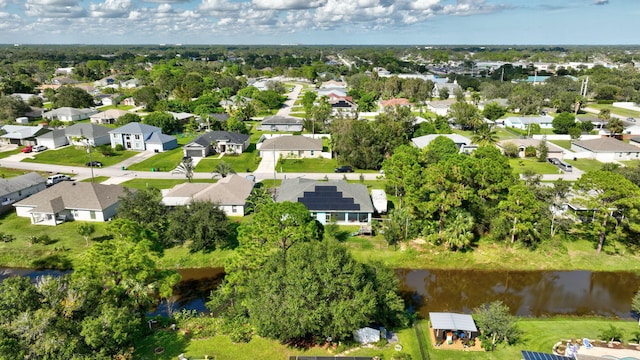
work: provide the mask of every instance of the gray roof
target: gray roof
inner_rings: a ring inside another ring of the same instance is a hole
[[[2,138],[19,139],[26,139],[31,137],[35,137],[46,133],[51,131],[51,129],[45,128],[41,125],[35,126],[6,125],[5,125],[1,128],[4,129],[7,133],[1,136]]]
[[[440,136],[446,137],[452,140],[454,143],[467,145],[471,144],[471,140],[464,136],[457,134],[430,134],[410,139],[414,145],[419,148],[423,148],[427,146],[431,142]]]
[[[263,125],[301,125],[302,123],[302,119],[293,117],[275,116],[268,116],[270,117],[265,117],[263,121],[260,123]]]
[[[104,137],[109,135],[109,128],[102,126],[90,123],[77,123],[64,129],[66,136],[76,137],[85,136],[86,138],[93,139]]]
[[[216,142],[221,140],[225,140],[229,143],[234,144],[243,144],[251,137],[248,135],[235,132],[221,131],[212,131],[201,135],[194,139],[191,143],[196,143],[205,147],[209,146],[212,142]]]
[[[90,115],[95,113],[97,111],[90,109],[80,109],[69,107],[63,107],[46,112],[41,115],[44,117],[68,116],[83,115]]]
[[[603,153],[610,152],[630,152],[635,153],[640,152],[640,148],[626,143],[611,137],[606,137],[602,138],[589,140],[577,141],[572,142],[572,144],[583,148],[593,152]]]
[[[207,201],[221,205],[244,205],[254,186],[253,182],[239,175],[233,174],[223,178],[215,183],[185,183],[177,185],[163,196],[163,202],[168,205],[187,205],[174,198],[188,198],[187,203],[192,200],[201,201]]]
[[[0,196],[3,196],[9,194],[40,184],[46,184],[46,179],[45,179],[37,173],[33,172],[8,179],[0,179]]]
[[[49,188],[20,201],[14,204],[15,207],[20,206],[33,207],[32,212],[41,213],[55,213],[65,209],[77,209],[101,211],[119,202],[119,198],[125,194],[124,187],[119,185],[108,185],[85,182],[79,182],[63,181]]]
[[[145,124],[138,122],[131,122],[113,130],[109,131],[110,134],[150,134],[154,132],[158,132],[161,133],[161,129],[157,127]]]
[[[358,212],[373,213],[374,211],[373,205],[366,186],[361,184],[352,184],[342,180],[321,181],[309,179],[297,178],[293,179],[287,179],[283,180],[276,199],[277,203],[287,201],[294,202],[298,202],[304,197],[305,193],[316,192],[316,187],[336,186],[338,192],[342,192],[342,198],[353,199],[353,203],[360,206]],[[330,203],[328,209],[310,209],[308,210],[317,211],[323,210],[330,211],[339,211],[341,210],[332,208]]]
[[[40,139],[47,139],[64,138],[66,134],[64,129],[55,129],[36,138]]]
[[[435,329],[454,330],[459,330],[476,332],[478,331],[474,321],[471,315],[465,314],[452,313],[442,312],[430,312],[429,315],[432,327]]]
[[[285,136],[281,136],[270,138],[264,141],[263,142],[260,149],[264,151],[267,150],[309,150],[322,151],[323,146],[322,143],[322,139],[314,139],[300,135]]]
[[[148,144],[162,144],[169,143],[169,142],[177,140],[174,136],[163,134],[158,132],[154,132],[145,142]]]

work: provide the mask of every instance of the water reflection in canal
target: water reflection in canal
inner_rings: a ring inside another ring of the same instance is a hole
[[[521,316],[572,315],[595,315],[631,318],[630,307],[631,299],[640,286],[640,275],[630,272],[552,271],[506,271],[397,269],[396,273],[400,281],[400,290],[410,306],[416,309],[423,317],[427,317],[429,311],[448,311],[469,313],[482,304],[497,300],[501,300],[508,305],[514,314]],[[218,286],[224,277],[224,270],[220,268],[202,268],[200,269],[179,269],[182,280],[174,289],[177,301],[174,307],[206,311],[205,304],[212,290]],[[24,269],[0,269],[0,281],[3,277],[16,275],[22,276],[57,275],[61,272],[49,271],[36,271]],[[156,314],[166,314],[166,306],[161,303]]]
[[[631,299],[640,286],[640,276],[630,272],[553,271],[490,271],[468,270],[422,270],[400,269],[396,271],[401,283],[401,290],[404,296],[425,317],[429,311],[471,312],[476,307],[495,300],[500,300],[507,304],[514,314],[521,316],[570,315],[591,315],[614,316],[625,318],[631,317],[630,308]]]

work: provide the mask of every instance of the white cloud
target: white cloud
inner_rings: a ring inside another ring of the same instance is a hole
[[[26,0],[25,5],[25,15],[46,18],[74,18],[86,16],[86,12],[85,9],[78,5],[78,1],[72,0]]]
[[[596,5],[605,5],[609,3],[609,0],[594,0],[593,4]]]
[[[202,11],[215,13],[240,10],[240,3],[232,3],[226,0],[203,0],[201,4],[199,5],[198,10]]]
[[[328,0],[252,0],[252,4],[258,9],[288,10],[295,10],[317,8],[322,6],[326,4]]]
[[[174,4],[185,3],[192,1],[190,0],[142,0],[143,2],[152,3],[169,4],[171,4],[176,3]]]
[[[97,4],[91,4],[89,8],[92,17],[109,18],[128,17],[131,7],[131,0],[106,0],[105,2]]]
[[[7,6],[7,0],[0,0],[0,8],[3,8]]]

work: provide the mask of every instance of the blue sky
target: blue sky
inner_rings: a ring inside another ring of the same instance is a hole
[[[640,44],[640,0],[0,0],[0,43],[43,44],[336,44],[411,44],[428,45],[449,44],[560,45],[583,44]]]

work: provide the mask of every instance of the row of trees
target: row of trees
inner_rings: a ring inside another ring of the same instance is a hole
[[[139,228],[123,222],[114,222],[108,227],[113,239],[95,244],[86,252],[73,273],[57,277],[45,276],[32,283],[28,277],[12,277],[0,282],[0,358],[7,359],[23,358],[62,359],[130,358],[133,345],[146,334],[147,328],[145,316],[159,300],[172,295],[172,287],[179,279],[179,275],[173,271],[158,270],[155,264],[158,255],[149,239],[156,235],[149,234],[140,237]]]

